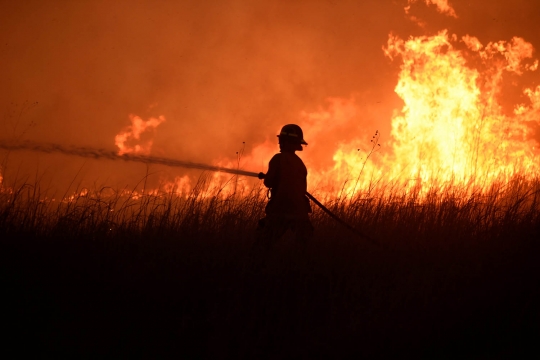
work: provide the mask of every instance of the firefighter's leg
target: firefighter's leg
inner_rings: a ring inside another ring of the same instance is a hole
[[[260,220],[256,232],[255,241],[250,252],[250,261],[253,270],[262,268],[265,264],[266,260],[276,241],[283,236],[287,229],[287,225],[282,219],[274,217],[267,217]]]
[[[307,248],[313,237],[314,229],[310,221],[308,219],[304,220],[297,220],[294,225],[295,241],[295,247],[294,245],[295,253],[295,257],[297,257],[298,261],[302,261],[306,260]]]
[[[293,228],[295,235],[295,239],[298,244],[305,247],[311,240],[313,236],[314,229],[310,221],[308,219],[304,220],[298,220],[294,222]]]

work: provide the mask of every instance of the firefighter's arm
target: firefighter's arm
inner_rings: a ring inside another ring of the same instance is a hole
[[[275,187],[278,179],[278,170],[279,172],[278,164],[278,160],[275,156],[270,160],[269,165],[268,171],[264,176],[264,185],[269,188],[271,188]]]

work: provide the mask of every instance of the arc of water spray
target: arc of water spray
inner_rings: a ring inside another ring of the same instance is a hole
[[[254,177],[265,177],[263,174],[242,170],[178,160],[161,157],[127,154],[120,155],[115,152],[110,150],[86,147],[66,146],[50,143],[41,143],[29,141],[17,142],[4,141],[0,140],[0,149],[12,151],[34,151],[48,153],[58,153],[82,157],[98,159],[120,160],[153,164],[159,164],[174,167],[178,167],[205,170]],[[306,192],[306,196],[310,199],[332,218],[350,230],[357,235],[371,242],[375,242],[371,238],[356,229],[341,219],[327,208],[314,197],[310,193]]]
[[[217,172],[221,172],[254,177],[258,177],[258,173],[238,169],[234,169],[186,161],[178,160],[162,157],[150,156],[131,154],[126,154],[120,155],[113,151],[104,149],[84,147],[68,146],[50,143],[41,143],[29,141],[19,142],[0,141],[0,148],[12,151],[34,151],[46,153],[58,153],[88,158],[115,160],[120,160],[150,164],[159,164],[168,166],[206,170]]]

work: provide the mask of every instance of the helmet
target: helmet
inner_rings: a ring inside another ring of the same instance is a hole
[[[288,124],[282,127],[280,134],[276,136],[281,139],[279,140],[284,140],[299,144],[308,145],[306,141],[303,138],[303,132],[301,128],[297,125],[295,124]]]

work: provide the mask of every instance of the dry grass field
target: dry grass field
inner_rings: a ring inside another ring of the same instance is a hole
[[[289,233],[275,245],[263,270],[254,272],[248,264],[257,222],[263,215],[267,192],[261,188],[224,197],[205,186],[204,176],[187,198],[165,193],[120,192],[107,188],[74,192],[79,195],[53,201],[34,183],[4,184],[0,194],[0,247],[3,282],[5,344],[20,356],[30,352],[93,356],[160,357],[273,359],[292,358],[359,358],[426,357],[499,358],[518,357],[527,350],[538,352],[537,344],[540,327],[540,181],[520,178],[475,193],[458,187],[432,190],[428,195],[394,190],[347,199],[321,199],[333,212],[374,239],[374,244],[361,239],[314,207],[312,221],[317,232],[303,254],[293,250]]]

